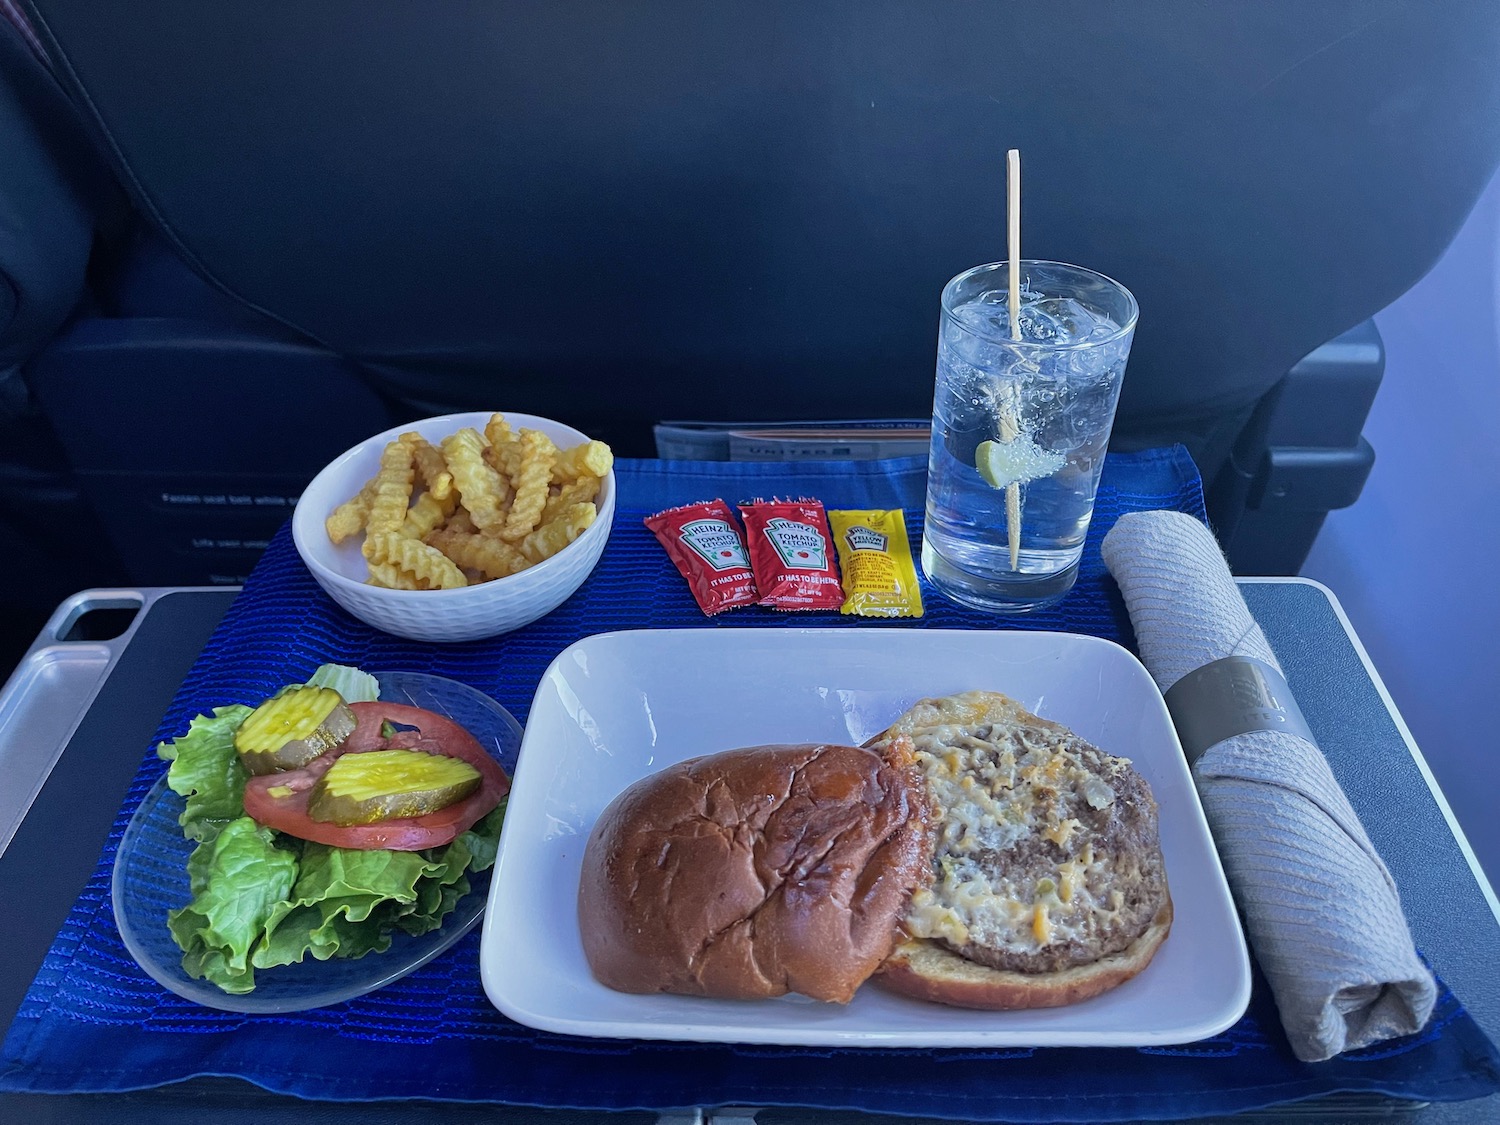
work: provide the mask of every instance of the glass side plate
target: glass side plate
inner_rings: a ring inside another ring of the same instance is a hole
[[[247,994],[227,994],[210,982],[189,977],[181,967],[181,952],[166,926],[167,914],[190,901],[186,862],[196,843],[183,837],[178,821],[185,801],[167,787],[165,774],[147,794],[122,835],[112,877],[113,910],[124,945],[146,973],[169,991],[210,1008],[243,1013],[293,1012],[334,1004],[363,995],[397,980],[449,948],[479,922],[489,893],[490,871],[470,875],[471,889],[436,931],[415,937],[396,931],[388,951],[355,959],[305,960],[301,963],[256,971],[256,988]],[[442,677],[406,671],[375,672],[382,701],[406,704],[442,714],[465,728],[513,775],[523,731],[513,716],[488,696],[462,683]]]

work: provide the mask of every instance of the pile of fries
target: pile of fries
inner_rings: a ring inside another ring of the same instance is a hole
[[[549,558],[573,542],[597,517],[595,498],[614,461],[608,444],[592,440],[561,450],[544,433],[524,427],[514,431],[501,413],[494,413],[481,432],[473,427],[461,429],[434,445],[416,432],[405,432],[385,446],[377,474],[327,518],[326,530],[335,545],[363,531],[369,584],[403,590],[453,589],[506,577]]]

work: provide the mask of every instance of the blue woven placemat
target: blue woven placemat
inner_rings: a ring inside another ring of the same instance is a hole
[[[489,1006],[479,982],[477,931],[443,956],[386,989],[335,1007],[286,1016],[241,1016],[204,1009],[165,992],[134,966],[115,929],[107,891],[114,850],[130,813],[163,768],[148,748],[97,869],[55,941],[0,1051],[0,1089],[38,1092],[125,1091],[206,1075],[242,1077],[272,1091],[323,1099],[428,1098],[598,1109],[777,1104],[1009,1121],[1176,1119],[1236,1111],[1338,1091],[1368,1091],[1424,1100],[1458,1100],[1500,1090],[1500,1066],[1494,1048],[1455,998],[1444,989],[1433,1021],[1418,1035],[1315,1065],[1298,1063],[1285,1043],[1266,988],[1258,977],[1247,1016],[1224,1034],[1182,1047],[1130,1049],[846,1050],[588,1040],[535,1031],[510,1022]],[[491,694],[524,722],[537,681],[555,654],[581,636],[630,627],[860,626],[836,613],[782,614],[753,607],[706,620],[641,518],[668,505],[720,495],[732,503],[755,494],[810,494],[832,507],[905,507],[916,543],[924,474],[920,460],[791,466],[622,461],[616,523],[603,560],[580,592],[550,617],[504,638],[453,646],[422,645],[377,633],[344,614],[312,583],[283,528],[196,664],[159,728],[161,739],[181,732],[193,715],[225,702],[253,702],[327,660],[448,675]],[[1128,618],[1098,555],[1098,541],[1123,512],[1164,507],[1204,515],[1200,483],[1187,453],[1178,448],[1109,457],[1077,587],[1060,606],[1006,626],[1085,632],[1132,644]],[[928,587],[926,618],[883,626],[994,628],[996,620],[949,604]]]

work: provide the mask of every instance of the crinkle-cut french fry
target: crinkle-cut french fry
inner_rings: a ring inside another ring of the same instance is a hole
[[[461,506],[451,514],[443,527],[444,530],[467,533],[474,533],[478,530],[467,510]]]
[[[521,464],[521,446],[518,439],[501,446],[491,446],[492,457],[498,471],[504,475],[513,482],[520,472]]]
[[[366,544],[369,560],[374,563],[393,563],[415,576],[418,581],[428,583],[432,588],[443,589],[459,588],[467,585],[467,579],[457,565],[440,551],[422,542],[404,537],[396,532],[368,536]]]
[[[488,457],[492,465],[513,483],[520,469],[521,451],[519,436],[511,427],[502,414],[496,412],[485,426],[485,436],[488,442]]]
[[[477,430],[467,426],[442,441],[441,448],[461,497],[461,504],[470,514],[475,525],[482,531],[498,532],[505,522],[505,505],[509,495],[509,485],[483,458],[484,440]]]
[[[578,503],[567,508],[554,519],[538,528],[523,539],[520,545],[522,553],[535,564],[555,554],[568,545],[593,523],[596,516],[595,506],[590,503]]]
[[[382,454],[380,468],[375,479],[375,493],[371,501],[366,524],[367,537],[365,555],[369,558],[368,544],[370,536],[398,532],[404,522],[414,482],[414,470],[409,446],[399,440],[388,443]]]
[[[420,581],[413,575],[403,570],[395,563],[368,563],[369,575],[368,584],[391,589],[413,590],[420,589],[430,589],[430,586]]]
[[[588,503],[594,501],[602,484],[601,478],[590,475],[583,475],[562,485],[558,492],[549,497],[538,523],[545,524],[556,518],[562,511],[576,503]]]
[[[366,482],[361,491],[335,509],[324,523],[330,539],[335,545],[364,529],[368,515],[370,504],[375,494],[376,478],[372,478]]]
[[[491,415],[484,428],[484,435],[490,446],[501,446],[517,439],[503,413],[497,412]]]
[[[605,442],[590,440],[561,451],[554,462],[552,476],[553,482],[562,484],[587,475],[601,479],[608,474],[613,464],[612,450]]]
[[[518,548],[499,539],[478,533],[466,533],[446,528],[433,533],[427,540],[430,545],[441,551],[457,565],[467,570],[477,570],[487,579],[501,578],[530,566],[531,562]]]
[[[497,412],[492,415],[485,427],[484,434],[487,441],[490,461],[499,472],[513,479],[519,468],[520,455],[519,436],[512,428],[503,414]]]
[[[440,451],[416,431],[408,431],[399,437],[410,448],[414,464],[428,493],[438,500],[447,500],[454,490],[453,478]]]
[[[500,537],[511,542],[518,541],[536,529],[547,500],[553,462],[557,454],[557,448],[548,436],[533,429],[522,429],[518,442],[521,452],[519,467],[512,481],[516,491],[504,525],[499,533]]]
[[[421,494],[408,511],[400,533],[405,537],[424,541],[430,533],[442,525],[456,505],[454,494],[450,492],[448,500],[437,500],[431,492]]]

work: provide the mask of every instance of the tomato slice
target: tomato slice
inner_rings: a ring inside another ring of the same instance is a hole
[[[420,708],[380,701],[351,704],[357,727],[344,742],[299,769],[250,778],[245,785],[244,812],[263,826],[304,839],[344,849],[416,851],[449,843],[491,811],[509,791],[510,777],[465,728],[445,717]],[[420,750],[461,758],[480,771],[481,789],[463,800],[421,817],[392,819],[365,825],[341,826],[311,819],[307,811],[311,787],[341,754],[400,748]],[[381,731],[387,721],[405,728],[386,738]]]

